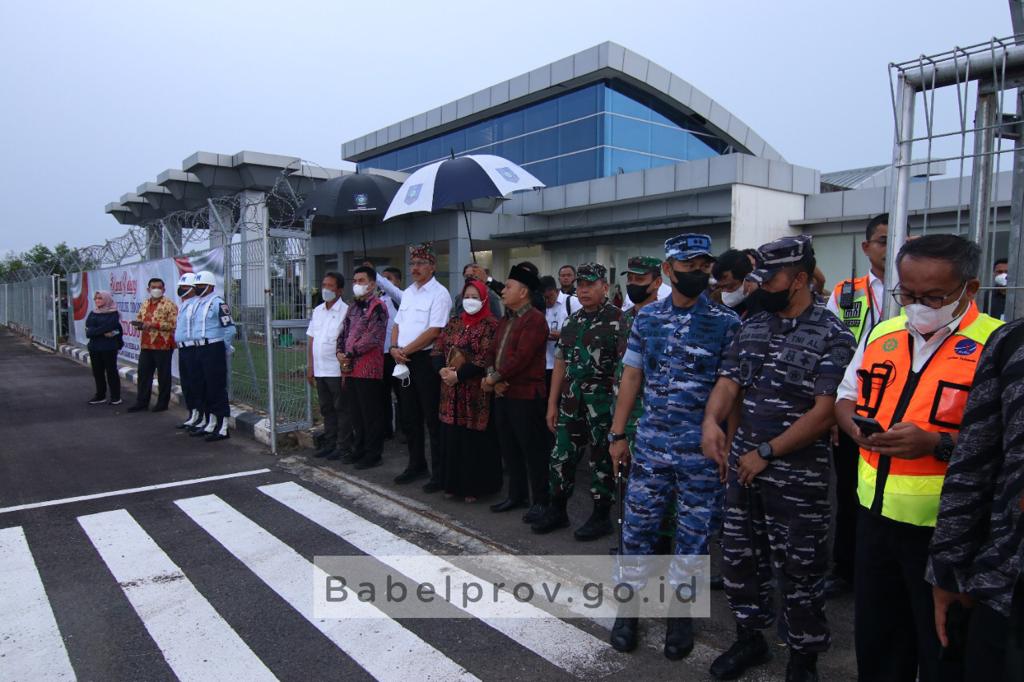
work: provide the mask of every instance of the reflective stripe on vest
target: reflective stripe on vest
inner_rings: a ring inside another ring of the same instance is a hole
[[[869,336],[858,378],[857,414],[877,419],[885,430],[898,421],[912,423],[925,431],[958,433],[978,361],[987,339],[1002,323],[978,311],[976,304],[972,303],[958,330],[945,340],[917,374],[912,371],[912,341],[906,329],[905,315],[880,323]],[[862,505],[890,519],[920,526],[934,526],[947,464],[926,453],[915,459],[885,457],[861,448],[858,469],[858,497]]]
[[[834,296],[841,320],[853,334],[859,345],[865,328],[865,324],[872,306],[873,298],[870,292],[870,284],[868,275],[853,279],[853,300],[850,306],[844,308],[840,304],[842,297],[842,289],[849,279],[840,282],[834,289]]]

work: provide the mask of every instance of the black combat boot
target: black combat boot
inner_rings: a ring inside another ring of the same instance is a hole
[[[624,653],[633,651],[637,647],[638,639],[638,606],[631,602],[621,606],[611,631],[609,642],[615,650]]]
[[[575,531],[574,536],[577,541],[590,541],[595,540],[612,533],[613,527],[610,517],[610,512],[611,506],[605,503],[595,502],[593,510],[591,515],[585,523]]]
[[[563,498],[554,498],[537,521],[531,525],[532,532],[539,534],[546,534],[558,529],[564,528],[569,526],[569,519],[567,515],[566,510],[568,500]]]
[[[771,660],[772,654],[768,645],[760,631],[737,625],[737,639],[727,651],[715,659],[710,668],[710,673],[716,680],[730,680],[738,678],[750,667],[763,664]]]
[[[671,617],[666,618],[666,632],[664,650],[664,656],[670,660],[681,660],[691,653],[694,646],[694,632],[692,619],[687,617]]]
[[[803,653],[791,650],[786,672],[786,682],[817,682],[819,678],[816,669],[817,653]]]

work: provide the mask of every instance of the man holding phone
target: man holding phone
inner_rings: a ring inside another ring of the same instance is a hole
[[[141,332],[137,400],[126,412],[148,411],[154,374],[158,376],[159,390],[156,404],[151,411],[157,412],[167,410],[169,405],[171,384],[171,366],[178,311],[177,307],[169,298],[165,297],[165,284],[161,278],[151,278],[148,283],[148,299],[141,304],[136,319],[129,324]]]
[[[903,244],[897,258],[897,283],[892,293],[904,313],[876,325],[851,362],[838,393],[836,416],[839,426],[859,445],[858,492],[860,511],[857,527],[855,590],[855,640],[860,679],[917,680],[927,682],[938,678],[939,642],[936,636],[931,588],[925,580],[925,568],[946,469],[956,443],[977,364],[990,335],[1002,323],[980,312],[974,300],[979,287],[980,247],[956,235],[928,235]],[[856,416],[875,420],[883,432],[869,434],[859,427],[876,428]]]

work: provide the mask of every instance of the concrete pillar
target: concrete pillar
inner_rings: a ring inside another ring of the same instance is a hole
[[[504,281],[508,274],[512,264],[509,261],[511,251],[507,248],[496,248],[492,250],[492,257],[491,274],[494,279],[498,281]],[[545,272],[542,268],[541,273]]]
[[[146,251],[145,260],[155,260],[162,257],[162,236],[159,224],[154,225],[148,225],[146,228]]]
[[[453,297],[460,294],[463,285],[462,270],[463,266],[472,261],[468,237],[463,236],[459,236],[448,240],[449,251],[448,267],[449,271],[448,274],[449,288],[452,293]]]
[[[605,244],[600,244],[596,246],[595,261],[609,269],[613,266],[612,259],[612,250],[610,246]]]
[[[265,304],[263,249],[261,245],[268,227],[269,218],[266,203],[266,193],[247,190],[238,194],[240,205],[239,218],[237,226],[241,239],[239,263],[240,267],[240,299],[242,307],[259,307]]]

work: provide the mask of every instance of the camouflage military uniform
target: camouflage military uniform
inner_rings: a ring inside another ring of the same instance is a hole
[[[581,309],[573,314],[562,329],[555,356],[565,362],[565,377],[562,383],[555,442],[550,461],[550,490],[552,498],[566,499],[573,494],[576,467],[586,445],[591,445],[591,494],[598,504],[611,505],[615,498],[611,463],[608,451],[607,434],[611,424],[613,405],[613,386],[617,365],[625,340],[621,310],[606,301],[593,314]]]
[[[656,277],[660,276],[660,269],[662,261],[656,258],[635,256],[629,259],[628,266],[623,275],[631,273],[641,275],[652,274]],[[642,386],[629,417],[625,430],[628,445],[631,453],[635,443],[635,437],[637,424],[644,411],[643,404],[643,391]],[[640,309],[635,305],[622,313],[623,334],[625,338],[629,337],[633,324]],[[614,395],[617,403],[619,385],[622,376],[624,364],[620,361],[617,369]]]
[[[781,434],[813,407],[816,396],[834,396],[854,351],[856,341],[840,320],[816,302],[796,318],[788,319],[765,311],[745,319],[723,362],[719,375],[737,383],[744,391],[739,428],[731,445],[723,537],[723,574],[727,596],[738,624],[755,629],[769,628],[774,621],[773,571],[778,574],[790,647],[795,651],[811,653],[827,650],[831,638],[824,612],[823,581],[828,569],[830,443],[827,431],[808,447],[769,460],[768,466],[745,488],[737,481],[738,458]],[[794,264],[778,254],[809,247],[809,237],[786,238],[760,248],[767,267]],[[766,282],[772,273],[760,273]]]

